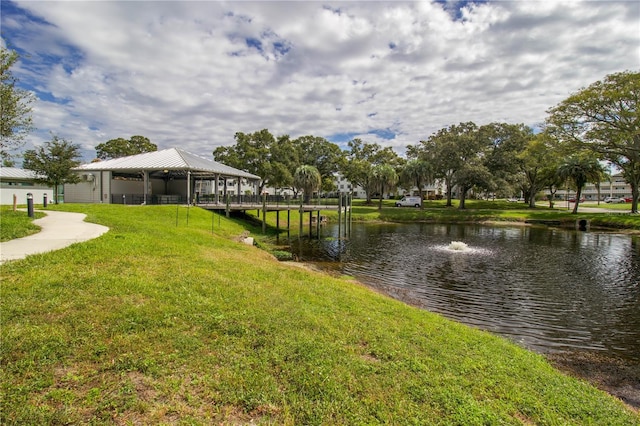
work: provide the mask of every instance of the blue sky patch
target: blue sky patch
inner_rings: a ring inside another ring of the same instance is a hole
[[[374,134],[379,137],[386,140],[390,140],[395,138],[396,137],[396,133],[387,128],[388,129],[377,129],[371,130],[367,133],[372,134]]]

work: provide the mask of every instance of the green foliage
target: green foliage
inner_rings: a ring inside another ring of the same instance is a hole
[[[549,191],[552,200],[554,195],[560,187],[565,181],[558,173],[558,169],[561,163],[562,157],[559,149],[547,132],[542,132],[531,138],[526,144],[525,148],[517,156],[519,166],[526,182],[525,191],[528,195],[529,207],[535,207],[535,194],[539,191],[545,188]]]
[[[289,261],[293,260],[293,256],[291,252],[280,250],[274,250],[270,252],[280,261]]]
[[[576,190],[576,201],[574,205],[573,214],[577,213],[578,208],[583,187],[589,182],[600,182],[604,172],[602,165],[593,157],[582,155],[574,155],[565,160],[558,168],[558,175],[561,179],[565,179],[571,182]]]
[[[465,207],[464,202],[468,191],[475,185],[486,187],[488,183],[486,179],[488,172],[483,162],[483,155],[487,147],[488,140],[481,138],[477,127],[473,121],[450,126],[441,130],[429,137],[427,141],[421,141],[419,148],[413,148],[413,152],[417,153],[422,159],[432,163],[435,177],[445,180],[447,205],[452,206],[452,191],[454,186],[458,186],[461,198],[460,209]]]
[[[238,132],[235,135],[236,144],[232,146],[216,148],[213,152],[214,159],[229,166],[260,176],[262,180],[260,185],[259,192],[262,193],[265,186],[270,185],[272,181],[279,181],[278,177],[274,177],[270,149],[275,143],[275,137],[266,129],[249,134]]]
[[[371,195],[376,189],[376,183],[373,178],[373,170],[375,165],[388,165],[395,168],[400,166],[402,162],[401,158],[389,147],[382,148],[378,143],[366,143],[359,139],[354,139],[348,142],[349,150],[344,152],[345,158],[340,171],[343,176],[354,186],[361,186],[367,195],[367,203],[371,203]]]
[[[320,172],[314,166],[306,165],[302,165],[296,169],[294,177],[294,186],[304,192],[304,202],[308,204],[314,192],[320,188],[322,183]]]
[[[286,188],[293,187],[294,181],[294,174],[296,169],[300,164],[299,152],[295,144],[288,135],[284,135],[277,138],[273,144],[269,148],[270,170],[270,175],[262,178],[269,178],[269,184],[275,188]]]
[[[393,167],[387,164],[379,164],[373,167],[372,174],[372,183],[379,192],[379,209],[383,208],[382,207],[382,202],[384,195],[385,191],[392,188],[397,184],[398,180],[398,176],[396,172]]]
[[[15,51],[9,50],[0,45],[0,158],[3,162],[7,161],[6,165],[9,165],[11,160],[11,151],[15,150],[23,145],[24,139],[33,128],[31,113],[34,96],[29,92],[16,86],[17,80],[11,72],[11,67],[18,61],[18,55]]]
[[[262,178],[260,193],[267,185],[276,188],[292,188],[296,193],[298,188],[293,181],[295,172],[301,165],[314,166],[321,175],[321,186],[317,188],[326,191],[331,191],[335,188],[334,175],[342,161],[342,153],[339,147],[323,138],[309,135],[292,140],[288,135],[282,135],[276,138],[266,129],[249,134],[239,132],[235,134],[236,144],[232,146],[216,148],[213,153],[215,159],[223,163],[249,172],[258,175]]]
[[[321,189],[325,191],[332,191],[336,185],[333,182],[336,171],[337,173],[344,160],[343,154],[338,145],[330,142],[323,138],[309,135],[297,138],[292,142],[298,153],[299,165],[310,165],[315,167],[320,174],[322,181],[322,185]]]
[[[112,139],[96,146],[97,156],[101,160],[124,157],[149,152],[153,152],[157,151],[157,145],[152,143],[147,137],[136,135],[127,140],[123,138]]]
[[[79,146],[57,136],[53,135],[52,140],[44,143],[44,145],[32,150],[25,150],[23,168],[34,171],[36,175],[35,181],[54,187],[54,194],[59,194],[58,187],[66,183],[79,183],[80,177],[71,170],[80,164],[79,157]],[[54,196],[56,204],[59,201]]]
[[[640,193],[640,124],[640,110],[637,103],[640,98],[640,72],[626,71],[609,75],[603,79],[573,94],[549,111],[548,123],[550,131],[560,140],[571,148],[587,149],[595,153],[599,159],[609,161],[622,170],[626,181],[631,185],[633,197],[632,212],[637,213],[637,204]]]
[[[241,225],[222,216],[212,229],[212,213],[192,207],[187,221],[187,208],[174,206],[64,205],[56,208],[88,213],[88,220],[108,226],[111,230],[98,239],[0,266],[3,290],[0,306],[3,317],[0,344],[2,363],[0,418],[1,424],[381,424],[638,424],[638,417],[612,397],[584,383],[556,372],[543,358],[500,338],[405,305],[352,282],[276,262],[268,253],[233,240],[244,231]]]
[[[425,160],[420,158],[413,158],[406,163],[401,169],[399,179],[401,186],[407,190],[411,190],[411,188],[416,187],[418,188],[420,199],[424,198],[423,193],[424,185],[428,185],[434,183],[435,179],[434,176],[434,172],[432,164]]]

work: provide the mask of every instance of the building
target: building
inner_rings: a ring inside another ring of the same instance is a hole
[[[257,195],[261,177],[190,153],[176,148],[169,149],[85,164],[74,169],[81,177],[81,183],[64,185],[65,202],[76,203],[154,204],[171,204],[193,202],[208,202],[217,203],[224,202],[226,196],[235,197],[235,201],[242,201],[240,197]]]
[[[36,175],[33,171],[10,167],[0,167],[0,204],[5,205],[13,205],[15,195],[17,204],[27,204],[27,194],[31,192],[35,204],[43,203],[45,194],[49,203],[54,201],[53,195],[54,191],[53,188],[35,182]]]
[[[367,197],[366,191],[360,186],[354,186],[346,179],[342,175],[338,174],[336,178],[337,191],[351,193],[354,198],[366,199]],[[435,183],[423,186],[422,191],[423,198],[432,199],[443,193],[442,182],[436,181]],[[386,198],[391,198],[395,196],[401,197],[405,195],[418,196],[419,194],[418,188],[415,186],[408,190],[399,187],[395,188],[383,196]]]
[[[599,189],[594,183],[587,183],[583,189],[581,195],[587,201],[595,201],[602,200],[606,197],[627,198],[632,198],[631,184],[627,183],[621,174],[618,174],[611,176],[611,180],[600,183]],[[556,193],[556,199],[565,200],[569,198],[575,197],[576,193],[575,189],[560,188]],[[548,191],[545,192],[548,196]]]

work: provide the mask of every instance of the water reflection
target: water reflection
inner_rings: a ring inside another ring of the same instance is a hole
[[[544,352],[579,348],[602,351],[640,361],[640,245],[637,237],[616,234],[576,232],[550,228],[463,226],[459,225],[399,224],[354,224],[349,241],[336,238],[338,230],[326,226],[322,240],[305,241],[297,248],[299,259],[313,261],[352,276],[395,297],[474,326],[507,336],[533,349]],[[453,241],[463,241],[472,250],[457,252],[444,249]]]

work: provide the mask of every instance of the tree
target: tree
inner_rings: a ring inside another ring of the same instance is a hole
[[[295,171],[300,165],[299,153],[295,141],[291,140],[288,135],[283,135],[278,137],[269,149],[269,156],[271,164],[269,182],[274,188],[293,188],[295,193],[298,191],[293,187],[294,182],[294,175]]]
[[[247,134],[241,132],[237,132],[234,137],[236,141],[235,145],[226,147],[218,147],[213,152],[214,159],[227,165],[260,176],[261,180],[258,192],[262,193],[265,187],[271,184],[274,179],[271,161],[271,149],[275,142],[275,137],[266,129],[262,130]]]
[[[499,189],[505,195],[514,195],[514,189],[522,186],[522,182],[528,182],[521,176],[522,160],[519,156],[533,136],[532,129],[522,124],[492,123],[479,127],[479,135],[487,146],[483,162],[491,174],[492,186]],[[525,199],[530,202],[530,206],[535,206],[535,192],[530,196],[532,189],[525,184]]]
[[[553,186],[557,181],[557,170],[559,166],[558,162],[561,157],[558,155],[548,134],[543,132],[531,137],[526,146],[517,156],[518,161],[517,164],[526,184],[524,187],[528,190],[527,198],[530,208],[535,208],[535,195],[546,185],[550,184],[550,207],[552,207],[553,195],[558,188]]]
[[[44,145],[32,150],[27,150],[24,154],[23,168],[34,171],[36,176],[36,181],[54,187],[55,199],[55,204],[59,203],[57,197],[59,186],[68,183],[76,183],[80,181],[80,176],[71,170],[80,164],[79,157],[79,146],[54,135],[51,141],[45,142]]]
[[[379,201],[378,210],[382,210],[382,202],[385,190],[389,189],[396,185],[398,181],[398,176],[394,168],[387,164],[379,164],[374,166],[372,172],[372,182],[377,189],[379,193]]]
[[[586,148],[596,153],[600,159],[609,161],[620,169],[624,178],[631,186],[633,199],[631,211],[638,214],[638,200],[640,193],[640,111],[637,106],[640,96],[640,72],[626,71],[606,76],[602,81],[596,82],[572,95],[555,107],[548,111],[550,115],[547,120],[551,131],[562,141],[579,149]]]
[[[297,168],[294,175],[294,185],[304,192],[304,203],[308,204],[312,196],[313,192],[320,188],[322,182],[320,174],[316,167],[308,165],[304,165]]]
[[[389,147],[383,148],[379,145],[375,143],[366,143],[359,139],[354,139],[348,142],[349,150],[344,152],[345,159],[341,167],[341,172],[343,176],[355,186],[361,186],[367,195],[367,204],[371,204],[371,196],[374,191],[376,186],[373,181],[373,169],[375,165],[379,165],[386,164],[397,168],[401,163],[401,158]]]
[[[157,151],[157,145],[150,142],[150,140],[143,136],[136,135],[127,140],[123,138],[112,139],[96,146],[97,157],[102,160],[123,157],[148,152],[153,152]]]
[[[420,141],[421,146],[413,151],[419,151],[424,158],[430,158],[433,164],[435,176],[444,180],[446,187],[447,206],[452,206],[452,188],[457,185],[460,193],[460,208],[464,210],[467,191],[477,184],[486,185],[489,172],[480,169],[486,168],[482,163],[483,156],[481,155],[487,147],[482,144],[483,140],[479,137],[478,128],[473,122],[465,122],[442,129],[435,134],[429,137],[427,141]]]
[[[298,153],[298,157],[301,165],[312,165],[316,167],[322,178],[322,184],[321,189],[324,191],[332,191],[335,187],[335,174],[339,169],[344,160],[343,153],[339,146],[321,137],[308,135],[297,138],[293,142]]]
[[[410,189],[415,186],[418,190],[420,198],[423,199],[423,186],[434,182],[434,175],[433,168],[429,162],[425,160],[417,158],[415,158],[408,161],[405,166],[401,170],[399,179],[406,188]],[[421,209],[423,208],[423,204],[421,204]]]
[[[586,183],[591,182],[595,183],[599,182],[605,171],[601,164],[594,157],[583,154],[580,154],[569,157],[558,169],[558,174],[560,178],[570,181],[574,186],[576,190],[576,198],[572,214],[577,214],[579,204],[582,191]]]
[[[35,99],[32,93],[26,90],[16,87],[18,80],[11,74],[11,67],[15,64],[18,59],[18,54],[3,47],[0,47],[0,158],[8,164],[11,162],[11,151],[19,148],[24,144],[24,140],[27,135],[33,128],[31,113],[33,109],[31,105]]]

